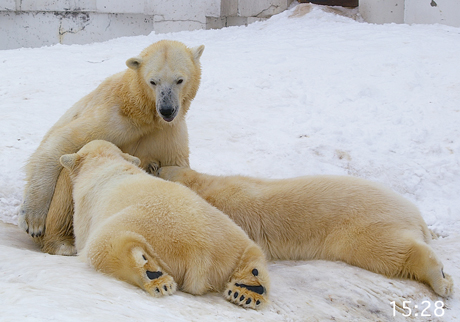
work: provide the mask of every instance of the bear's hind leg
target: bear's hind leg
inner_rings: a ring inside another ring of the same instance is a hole
[[[171,295],[176,292],[177,287],[176,283],[172,277],[166,273],[157,260],[142,248],[138,247],[132,249],[132,255],[134,259],[139,266],[135,267],[140,277],[140,286],[152,295],[158,297],[165,295]]]
[[[247,308],[258,309],[268,302],[269,280],[268,272],[266,266],[266,261],[262,251],[255,245],[250,245],[244,252],[240,260],[240,262],[231,276],[230,281],[227,285],[224,292],[224,297],[229,301],[233,303]]]
[[[43,236],[34,238],[34,240],[40,244],[43,252],[58,255],[76,255],[76,249],[74,245],[73,222],[73,208],[72,187],[68,170],[63,168],[58,178],[55,189],[46,220],[45,227],[45,231]]]
[[[160,297],[164,295],[171,295],[176,291],[177,287],[176,283],[173,278],[164,270],[168,267],[154,252],[152,248],[147,242],[144,237],[139,234],[128,231],[118,231],[114,237],[113,230],[109,229],[108,233],[100,235],[89,243],[88,251],[83,253],[95,269],[111,275],[119,279],[139,287],[156,297]]]
[[[414,241],[410,249],[404,268],[404,273],[410,277],[430,285],[437,294],[443,297],[447,297],[453,293],[453,281],[450,275],[444,273],[442,264],[430,246],[424,242]]]

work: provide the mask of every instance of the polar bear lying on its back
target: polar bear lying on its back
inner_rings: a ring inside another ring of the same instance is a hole
[[[269,282],[265,259],[262,250],[233,222],[224,214],[207,203],[196,194],[183,186],[153,177],[137,167],[139,159],[124,153],[112,143],[98,140],[90,142],[76,153],[61,156],[61,164],[70,170],[75,205],[74,228],[77,253],[96,269],[138,286],[155,296],[171,294],[176,290],[176,282],[181,290],[193,294],[202,294],[208,291],[225,291],[224,296],[230,301],[241,306],[258,309],[266,302]]]
[[[225,213],[247,232],[250,238],[260,245],[269,259],[313,259],[340,260],[387,276],[412,278],[427,283],[441,296],[448,296],[452,293],[453,285],[451,277],[443,272],[443,266],[429,245],[431,235],[417,208],[407,200],[383,186],[358,178],[342,176],[311,176],[280,180],[264,180],[240,176],[221,177],[202,174],[187,168],[171,166],[161,168],[156,172],[161,178],[180,183],[192,189],[211,204]]]

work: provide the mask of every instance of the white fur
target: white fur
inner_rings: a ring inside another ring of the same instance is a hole
[[[24,193],[24,201],[21,207],[19,217],[19,226],[28,232],[41,246],[45,252],[69,255],[73,245],[72,220],[72,202],[67,171],[62,169],[59,159],[63,154],[74,153],[91,140],[100,139],[112,142],[123,151],[140,158],[142,168],[146,169],[154,162],[166,165],[175,165],[188,166],[189,162],[188,136],[185,115],[199,87],[201,75],[200,58],[205,46],[188,48],[180,42],[163,40],[148,47],[137,57],[129,59],[126,63],[129,68],[106,79],[92,92],[84,97],[69,109],[47,133],[38,148],[31,157],[26,168],[27,181]],[[159,114],[159,104],[174,105],[175,117],[166,118]],[[155,86],[150,83],[154,78],[159,85]],[[182,80],[180,84],[176,83],[178,79]]]
[[[410,202],[394,192],[378,184],[358,178],[343,176],[310,176],[280,180],[265,180],[240,176],[221,177],[202,174],[187,168],[171,167],[161,167],[158,173],[161,178],[180,183],[192,189],[211,204],[225,213],[247,232],[250,238],[261,246],[269,259],[289,259],[293,260],[308,259],[340,260],[375,272],[394,277],[408,277],[427,283],[441,296],[451,295],[453,283],[449,275],[443,276],[443,266],[430,246],[431,234],[417,208]]]
[[[224,296],[235,304],[257,309],[266,303],[269,284],[265,258],[259,246],[249,239],[242,229],[221,212],[207,203],[195,193],[181,185],[153,177],[135,166],[137,159],[123,153],[113,144],[105,141],[97,140],[87,144],[78,153],[61,156],[61,163],[71,171],[75,204],[74,227],[76,248],[79,255],[98,270],[139,286],[155,296],[174,293],[177,285],[183,291],[198,295],[211,291],[225,291]],[[261,295],[239,285],[264,286],[265,292]],[[153,280],[148,277],[148,272],[162,272],[162,276]],[[255,268],[258,272],[257,276],[252,273]],[[240,297],[233,297],[237,292]]]

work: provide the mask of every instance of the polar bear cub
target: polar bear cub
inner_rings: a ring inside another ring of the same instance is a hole
[[[69,170],[73,188],[73,196],[75,203],[74,229],[77,254],[96,269],[142,288],[154,296],[168,295],[174,293],[177,287],[185,292],[198,295],[211,291],[224,291],[224,297],[235,304],[251,308],[258,309],[266,303],[269,289],[269,280],[264,253],[239,227],[224,214],[210,205],[195,193],[186,187],[154,177],[137,167],[139,159],[123,152],[113,144],[106,141],[98,140],[87,144],[76,153],[64,155],[60,158],[61,164]]]
[[[292,260],[309,259],[339,260],[386,276],[411,278],[429,284],[436,293],[442,296],[449,296],[453,289],[453,282],[451,277],[443,272],[443,265],[429,245],[431,234],[417,208],[409,201],[392,191],[378,184],[354,177],[340,176],[310,176],[278,180],[265,180],[240,176],[231,176],[227,177],[206,175],[187,168],[172,166],[160,168],[156,174],[164,179],[180,183],[192,189],[211,204],[225,213],[247,232],[250,238],[260,245],[269,259],[288,259]]]

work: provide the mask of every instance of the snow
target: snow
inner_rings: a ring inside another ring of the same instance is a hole
[[[441,25],[368,24],[323,11],[315,6],[311,12],[299,17],[290,17],[294,8],[268,20],[243,27],[121,38],[102,43],[0,51],[0,321],[360,321],[460,321],[460,255],[458,246],[460,241],[460,58],[460,29]],[[272,282],[269,306],[260,311],[245,310],[227,302],[217,293],[195,296],[180,292],[166,298],[156,299],[137,288],[94,271],[75,257],[54,256],[42,253],[28,236],[17,227],[17,215],[24,185],[24,164],[45,133],[72,104],[92,90],[106,77],[124,69],[126,59],[136,55],[151,43],[165,38],[182,41],[189,46],[204,44],[202,85],[187,117],[190,138],[191,166],[198,171],[221,175],[240,174],[269,178],[282,178],[313,174],[338,174],[358,176],[383,183],[417,204],[430,228],[440,237],[431,244],[456,282],[454,296],[448,299],[439,298],[425,285],[409,280],[391,279],[339,262],[315,261],[281,261],[269,263]],[[403,317],[404,310],[393,313],[392,300],[401,306],[405,300],[413,310],[410,318]],[[419,317],[429,303],[431,317]],[[444,309],[433,312],[437,301],[444,301]]]

